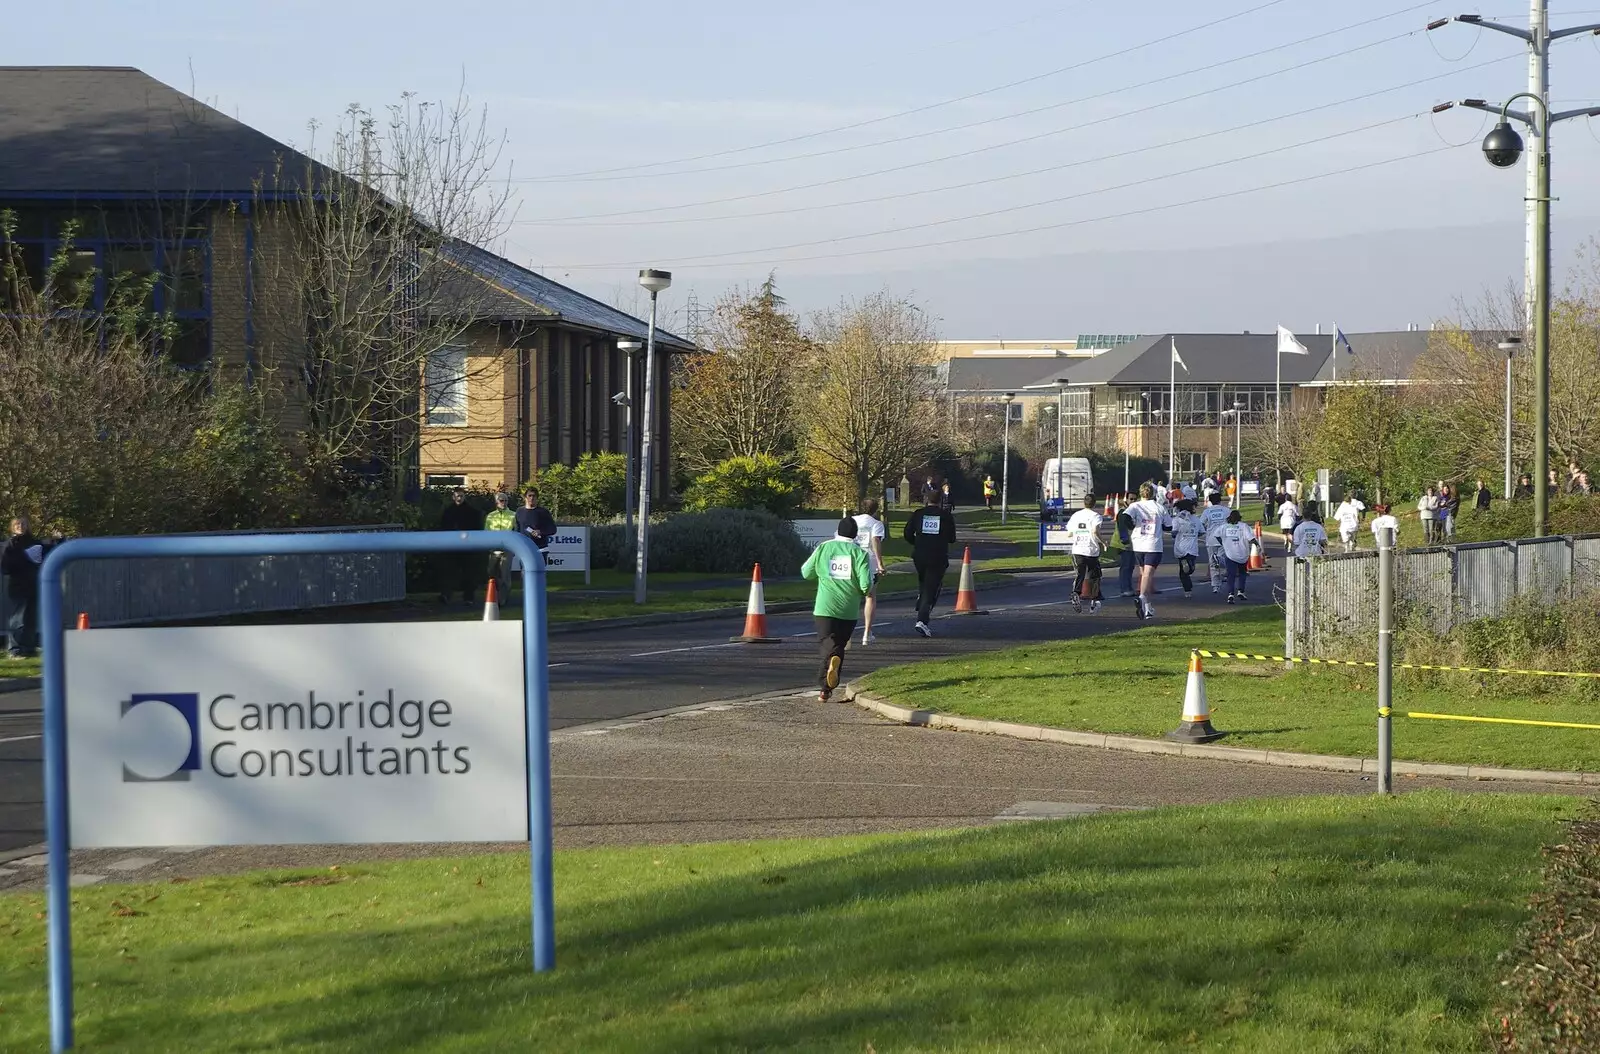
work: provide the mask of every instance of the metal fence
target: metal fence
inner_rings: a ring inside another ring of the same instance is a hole
[[[182,621],[247,614],[402,601],[406,590],[405,555],[401,553],[335,555],[287,555],[260,557],[191,557],[132,560],[95,560],[72,564],[64,574],[64,609],[71,618],[84,611],[96,627]],[[329,531],[328,527],[212,534],[281,534]],[[402,530],[398,524],[342,528],[354,532],[384,532]],[[6,590],[0,587],[0,633],[7,610]]]
[[[1396,553],[1396,598],[1407,618],[1422,623],[1443,635],[1462,622],[1500,615],[1520,596],[1548,604],[1600,590],[1600,535],[1577,535],[1401,550]],[[1374,636],[1377,624],[1377,550],[1364,550],[1353,553],[1290,559],[1286,569],[1286,655],[1326,657],[1349,638]]]

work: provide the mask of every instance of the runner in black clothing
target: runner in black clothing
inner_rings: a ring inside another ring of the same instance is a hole
[[[919,578],[919,591],[915,629],[923,637],[932,637],[928,623],[942,586],[942,581],[949,564],[949,546],[956,541],[956,524],[951,512],[934,504],[936,497],[909,516],[903,534],[904,540],[913,547],[913,562]]]

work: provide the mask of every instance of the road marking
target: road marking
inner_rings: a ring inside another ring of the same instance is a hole
[[[889,788],[896,789],[924,789],[1016,792],[1028,790],[1041,790],[1051,793],[1092,795],[1093,791],[1071,788],[1024,786],[989,786],[966,783],[960,784],[894,782],[843,780],[765,779],[756,778],[736,779],[684,776],[637,776],[602,774],[571,774],[553,773],[552,779],[599,781],[697,783],[733,786],[746,785]]]
[[[554,668],[567,666],[572,664],[569,662],[557,662],[555,663],[549,663],[547,668]]]
[[[22,736],[16,737],[0,738],[0,744],[28,741],[42,738],[42,734],[36,734],[32,735]]]
[[[106,870],[115,871],[129,871],[138,870],[159,862],[157,858],[141,857],[136,856],[127,858],[105,865]]]
[[[724,643],[673,648],[632,654],[625,657],[647,657],[675,653],[731,647],[742,642],[729,642]]]

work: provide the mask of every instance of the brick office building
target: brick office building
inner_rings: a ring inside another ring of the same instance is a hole
[[[293,244],[293,209],[281,208],[288,196],[267,191],[275,172],[302,170],[315,163],[286,145],[135,69],[123,67],[0,67],[0,208],[18,217],[13,240],[28,273],[37,278],[57,253],[66,253],[68,270],[90,284],[90,303],[102,306],[117,275],[159,274],[150,308],[175,322],[173,335],[153,349],[185,367],[232,371],[252,385],[273,377],[275,410],[286,432],[304,427],[304,398],[296,398],[308,315],[297,288],[272,277]],[[608,397],[625,386],[617,339],[642,339],[646,324],[472,246],[451,249],[473,317],[456,346],[438,350],[432,375],[447,381],[444,401],[430,393],[417,434],[398,438],[392,466],[415,482],[463,477],[468,483],[509,484],[529,478],[539,466],[574,460],[585,451],[622,449],[621,412]],[[665,489],[669,429],[665,379],[667,354],[688,349],[687,343],[663,333],[658,341],[658,488]]]

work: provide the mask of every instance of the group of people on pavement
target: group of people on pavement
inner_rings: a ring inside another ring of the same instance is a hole
[[[486,514],[469,504],[465,489],[457,488],[451,493],[451,502],[441,513],[438,528],[447,531],[505,530],[523,533],[543,552],[558,532],[554,516],[540,504],[538,488],[529,487],[522,496],[523,508],[511,511],[511,494],[502,491],[494,496],[494,508]],[[464,602],[472,603],[481,580],[479,554],[469,553],[450,554],[441,567],[440,601],[448,603],[453,592],[459,591]],[[507,587],[512,566],[512,555],[504,551],[495,551],[489,555],[487,574],[503,595]]]

